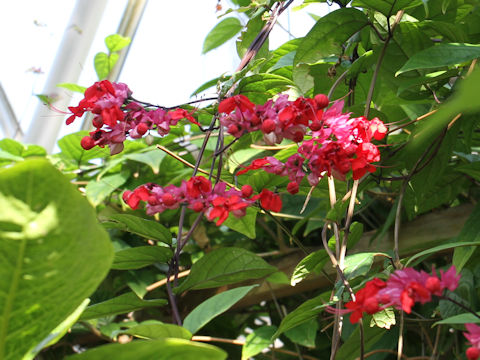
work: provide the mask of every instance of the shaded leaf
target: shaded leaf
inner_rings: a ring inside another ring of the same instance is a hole
[[[328,303],[330,295],[330,293],[326,293],[309,300],[308,300],[284,317],[277,331],[272,338],[276,338],[286,331],[296,327],[305,322],[316,318],[320,313],[324,311],[325,307],[329,305]]]
[[[273,74],[257,74],[245,77],[240,82],[238,86],[238,92],[248,97],[252,101],[260,104],[266,102],[268,99],[294,85],[291,80],[282,76]]]
[[[165,323],[159,321],[151,320],[150,321],[146,321],[132,327],[126,330],[122,331],[123,334],[128,334],[136,337],[150,339],[179,338],[187,340],[191,340],[192,334],[185,328],[177,325]]]
[[[166,155],[165,152],[158,149],[148,151],[139,153],[134,153],[125,155],[124,158],[146,164],[151,167],[154,174],[158,174],[159,172],[160,166],[162,162]]]
[[[126,214],[113,214],[109,218],[123,225],[121,228],[126,231],[131,232],[144,237],[150,239],[156,240],[167,244],[171,244],[172,240],[172,236],[170,231],[158,222],[138,217],[138,216]]]
[[[350,336],[339,349],[336,356],[338,359],[347,360],[354,360],[360,356],[360,349],[359,345],[360,339],[360,333],[358,325]],[[378,342],[385,333],[385,329],[375,326],[373,327],[364,327],[364,337],[365,341],[364,346],[365,351],[367,351],[374,345]]]
[[[263,326],[255,330],[246,337],[245,342],[242,348],[242,355],[241,359],[246,360],[260,353],[271,344],[271,339],[276,330],[276,326]]]
[[[285,336],[286,336],[293,342],[306,347],[313,348],[315,347],[315,341],[319,325],[317,319],[312,319],[299,325],[285,332]]]
[[[444,324],[455,324],[476,323],[480,323],[480,318],[477,317],[471,313],[465,313],[453,316],[452,316],[436,322],[432,325],[434,326]],[[480,315],[480,311],[476,314]]]
[[[455,247],[454,250],[452,262],[456,268],[457,272],[460,272],[464,266],[472,256],[477,246],[480,242],[480,222],[478,221],[480,217],[480,204],[477,204],[473,211],[470,215],[457,238],[456,239],[457,241],[465,243],[476,243],[476,245],[472,246]]]
[[[396,72],[396,76],[412,70],[426,69],[430,69],[460,64],[474,59],[480,57],[480,45],[474,44],[446,43],[442,43],[423,50],[415,54]]]
[[[102,203],[110,194],[116,190],[126,182],[130,176],[130,173],[125,172],[120,173],[103,177],[99,180],[92,180],[86,185],[85,191],[87,198],[94,207]]]
[[[422,4],[422,0],[354,0],[351,5],[374,10],[382,13],[383,15],[388,16],[395,15],[399,10],[412,8],[418,6]]]
[[[90,160],[98,158],[104,158],[109,156],[109,150],[97,147],[93,148],[87,151],[82,148],[80,144],[82,138],[88,135],[88,131],[83,131],[71,134],[65,136],[58,141],[58,145],[61,150],[61,156],[67,160],[74,162],[77,164],[86,164]]]
[[[203,302],[190,312],[184,320],[183,326],[193,334],[194,334],[214,318],[223,313],[245,296],[250,290],[258,285],[251,285],[228,290],[221,293],[217,294]]]
[[[217,287],[224,285],[231,284],[250,279],[258,279],[277,271],[277,269],[255,254],[242,248],[234,248],[220,248],[206,254],[193,265],[187,278],[179,287],[174,289],[177,294],[190,289],[201,289]]]
[[[139,340],[124,344],[110,344],[101,346],[82,353],[67,357],[66,360],[103,360],[107,359],[124,360],[153,360],[223,360],[227,358],[225,351],[211,345],[194,342],[182,339],[176,339],[168,338],[170,339],[148,340],[150,341]]]
[[[319,274],[325,265],[329,258],[325,250],[321,249],[312,253],[308,255],[298,263],[293,272],[290,283],[294,286],[306,278],[309,274]]]
[[[147,300],[143,300],[133,293],[126,293],[119,296],[100,303],[89,306],[83,313],[80,318],[80,320],[86,320],[99,318],[109,316],[122,314],[143,309],[149,307],[157,307],[165,305],[167,301],[163,299]]]
[[[172,257],[172,252],[168,247],[154,246],[140,246],[117,251],[115,254],[114,261],[111,268],[117,270],[139,269],[156,263],[166,263]]]

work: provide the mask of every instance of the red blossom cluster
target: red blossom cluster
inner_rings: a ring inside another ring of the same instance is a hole
[[[172,185],[162,187],[153,183],[149,183],[138,187],[132,191],[125,191],[123,194],[123,200],[133,209],[137,209],[141,201],[146,202],[146,210],[147,214],[151,215],[162,212],[168,209],[178,209],[182,204],[186,204],[188,208],[197,212],[204,212],[209,220],[212,221],[217,218],[216,225],[219,226],[227,219],[230,213],[237,217],[243,217],[246,213],[246,208],[253,205],[258,200],[263,209],[277,212],[281,211],[282,203],[280,196],[264,188],[259,194],[253,196],[253,188],[249,185],[245,185],[239,190],[233,188],[227,189],[227,184],[223,182],[218,182],[214,187],[208,178],[200,176],[196,176],[186,181],[184,179],[179,187]]]
[[[423,271],[418,271],[412,268],[406,268],[402,270],[396,270],[389,278],[386,282],[376,278],[367,282],[364,287],[357,292],[355,299],[346,304],[347,312],[351,312],[350,320],[352,324],[357,323],[362,317],[364,312],[368,314],[374,314],[388,307],[392,306],[409,314],[414,304],[418,302],[422,304],[431,301],[432,295],[441,296],[445,289],[452,291],[458,287],[460,275],[457,275],[455,267],[453,266],[447,271],[440,270],[440,277],[433,271],[431,275]]]
[[[86,111],[95,115],[92,121],[95,130],[81,140],[81,145],[86,151],[96,146],[103,147],[108,144],[112,155],[122,152],[127,135],[133,138],[140,138],[150,130],[156,129],[161,136],[168,134],[171,126],[176,125],[180,119],[186,118],[191,122],[198,125],[198,123],[188,111],[180,108],[168,111],[161,108],[150,110],[145,109],[140,103],[133,101],[130,97],[132,93],[126,84],[120,83],[112,83],[107,80],[103,80],[86,89],[84,96],[78,106],[68,107],[72,114],[66,121],[67,125],[72,123],[76,117],[82,117]]]
[[[463,334],[468,340],[471,346],[467,349],[466,354],[468,360],[477,360],[480,356],[480,326],[472,323],[468,323],[464,325],[468,331]]]
[[[342,113],[343,101],[339,101],[325,111],[329,99],[323,94],[318,94],[314,99],[300,98],[294,101],[288,101],[288,95],[280,95],[275,102],[271,100],[260,106],[253,105],[245,96],[239,95],[223,100],[219,106],[219,111],[224,113],[220,120],[230,134],[239,138],[243,133],[259,130],[263,132],[265,141],[270,144],[280,143],[285,137],[299,143],[298,152],[283,163],[273,157],[258,159],[238,173],[238,176],[250,170],[262,169],[268,172],[283,176],[288,176],[290,180],[287,190],[294,195],[297,191],[300,183],[306,174],[305,170],[309,169],[308,181],[314,187],[325,174],[344,180],[347,173],[352,170],[354,179],[359,179],[368,172],[375,172],[375,166],[371,164],[380,160],[380,153],[376,145],[372,143],[372,139],[381,140],[387,132],[386,126],[377,118],[368,121],[365,117],[352,118],[350,113]],[[308,129],[310,129],[308,140],[304,140]]]

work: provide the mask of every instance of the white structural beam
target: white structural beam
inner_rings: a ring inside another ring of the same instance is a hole
[[[108,0],[77,0],[70,19],[64,34],[42,93],[55,99],[54,106],[58,109],[66,109],[69,104],[70,98],[66,92],[55,86],[60,83],[77,83],[93,40],[103,15]],[[52,151],[57,139],[58,134],[65,119],[42,104],[38,104],[29,128],[23,140],[26,143],[31,143],[43,146],[48,152]]]

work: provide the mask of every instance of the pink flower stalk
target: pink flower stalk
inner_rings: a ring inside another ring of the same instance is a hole
[[[190,209],[196,212],[202,212],[206,214],[207,218],[211,221],[217,218],[216,224],[219,226],[232,214],[237,217],[243,217],[246,213],[246,209],[254,204],[258,200],[264,209],[279,212],[282,206],[282,202],[280,196],[264,188],[261,193],[253,196],[253,188],[249,185],[244,185],[241,190],[232,188],[227,190],[227,185],[223,182],[217,183],[213,189],[210,180],[201,176],[195,176],[187,181],[183,181],[179,187],[172,185],[162,187],[154,183],[150,183],[137,187],[134,191],[126,190],[123,194],[123,201],[134,210],[138,208],[141,201],[146,202],[146,213],[150,215],[163,212],[168,209],[177,209],[180,205],[185,204]]]

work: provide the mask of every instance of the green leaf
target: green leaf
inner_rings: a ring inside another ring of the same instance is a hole
[[[146,151],[147,152],[128,154],[123,157],[128,159],[146,164],[151,167],[154,174],[158,174],[159,172],[160,166],[162,162],[166,155],[164,151],[157,149]]]
[[[58,145],[61,151],[61,155],[67,160],[75,162],[76,165],[81,164],[87,164],[89,160],[100,158],[104,158],[110,155],[108,150],[97,147],[87,151],[82,148],[80,144],[82,138],[88,135],[88,131],[82,131],[76,133],[70,134],[65,136],[58,141]]]
[[[347,360],[353,360],[357,358],[360,354],[360,349],[359,345],[360,339],[360,331],[358,325],[350,336],[339,349],[336,356],[338,359]],[[364,327],[364,337],[365,341],[364,346],[365,351],[367,351],[374,345],[378,342],[385,333],[385,330],[379,327],[376,326],[372,327]]]
[[[421,122],[414,133],[413,140],[407,146],[405,151],[414,153],[431,144],[433,138],[438,135],[441,130],[456,116],[460,113],[467,114],[473,113],[480,110],[480,102],[478,102],[476,94],[480,93],[480,70],[476,69],[458,85],[457,90],[448,100],[440,106],[437,112]]]
[[[325,265],[329,258],[325,250],[321,249],[310,254],[300,261],[295,268],[291,277],[291,286],[294,286],[306,278],[309,274],[319,274]]]
[[[112,34],[114,35],[107,36],[105,39],[105,43],[108,49],[111,53],[119,51],[127,46],[131,43],[131,39],[117,34]]]
[[[246,337],[245,342],[242,348],[242,360],[247,360],[261,352],[271,344],[271,339],[274,334],[276,330],[276,326],[263,326],[255,330]]]
[[[258,35],[264,26],[265,22],[261,15],[249,19],[245,29],[238,38],[236,43],[237,53],[239,58],[243,58],[247,51],[249,47]],[[269,46],[268,37],[255,56],[257,59],[261,58],[265,58],[268,56]]]
[[[373,263],[374,257],[382,253],[366,252],[364,253],[360,253],[348,256],[345,259],[345,265],[344,274],[347,279],[351,280],[359,276],[365,275],[370,269]]]
[[[315,318],[323,311],[328,304],[330,293],[326,293],[309,300],[308,300],[284,317],[276,333],[274,334],[273,339],[279,337],[283,333],[298,326],[303,323]]]
[[[205,40],[203,46],[202,55],[218,47],[223,44],[227,41],[235,36],[243,27],[238,19],[232,17],[225,19],[219,23],[210,31]]]
[[[60,83],[55,86],[59,87],[64,88],[73,92],[76,92],[84,94],[86,89],[87,88],[73,83]]]
[[[95,211],[78,191],[67,179],[45,159],[36,159],[25,161],[14,166],[0,171],[0,269],[0,343],[0,359],[20,359],[31,349],[42,341],[84,301],[97,287],[106,275],[113,258],[113,251],[108,235],[97,223]]]
[[[389,329],[391,328],[391,326],[396,324],[395,314],[392,307],[390,307],[383,310],[372,315],[372,318],[370,323],[370,327],[376,326],[380,328]]]
[[[85,299],[74,312],[70,315],[51,332],[47,337],[38,344],[26,355],[21,360],[32,360],[42,349],[55,344],[68,332],[77,321],[80,316],[90,301],[90,299]]]
[[[214,346],[197,342],[193,342],[182,339],[170,339],[148,340],[139,340],[124,344],[112,344],[100,346],[82,353],[67,357],[66,360],[103,360],[107,359],[124,360],[153,360],[223,360],[227,358],[226,352]]]
[[[271,74],[257,74],[245,77],[239,83],[237,91],[246,96],[252,101],[256,103],[263,103],[273,96],[293,86],[293,82],[289,79],[279,75]]]
[[[94,61],[94,67],[99,80],[106,79],[118,60],[119,56],[116,52],[109,55],[103,52],[95,54]]]
[[[480,181],[480,161],[476,161],[474,162],[460,165],[460,166],[455,167],[455,171],[457,171],[466,174],[471,177],[478,181]]]
[[[480,222],[478,221],[480,217],[480,204],[477,204],[475,208],[467,220],[456,240],[461,242],[472,243],[480,244]],[[464,266],[472,256],[477,246],[465,246],[463,247],[454,248],[452,263],[456,268],[457,272],[460,272]]]
[[[157,263],[165,263],[172,257],[172,252],[168,247],[154,246],[140,246],[117,251],[115,254],[114,261],[111,268],[117,270],[123,270],[138,269]]]
[[[442,43],[423,50],[415,54],[396,72],[395,76],[409,71],[423,69],[431,69],[459,64],[470,61],[476,58],[480,57],[480,45],[475,44],[457,43]]]
[[[142,300],[135,293],[129,292],[100,303],[94,304],[88,307],[83,313],[80,318],[80,320],[86,320],[122,314],[143,309],[149,307],[157,307],[165,305],[167,301],[163,299],[147,300]]]
[[[187,340],[191,340],[192,334],[185,328],[177,325],[165,323],[159,322],[161,321],[149,320],[141,323],[126,330],[122,331],[123,334],[128,334],[136,337],[148,339],[154,339],[152,340],[167,338],[179,338]]]
[[[246,280],[262,278],[277,271],[277,269],[255,254],[242,248],[219,248],[205,255],[192,266],[189,276],[178,288],[174,289],[176,293],[180,293],[190,289],[199,289],[212,288],[235,283]]]
[[[312,319],[299,325],[285,332],[285,336],[286,336],[293,342],[306,347],[313,348],[315,347],[315,341],[319,325],[317,319]]]
[[[130,176],[130,174],[126,172],[116,174],[112,175],[103,177],[99,180],[91,180],[87,185],[85,189],[86,196],[87,198],[93,206],[97,206],[103,202],[110,194],[116,190],[126,182]]]
[[[169,230],[159,223],[155,221],[149,220],[132,215],[124,214],[115,214],[108,217],[117,222],[126,226],[127,227],[122,227],[123,230],[134,233],[141,236],[168,244],[171,244],[172,240],[172,236]]]
[[[471,313],[464,313],[462,314],[456,315],[436,322],[432,325],[434,326],[444,324],[455,324],[476,323],[480,323],[480,319]],[[476,314],[480,315],[480,311]]]
[[[334,11],[322,17],[313,27],[300,43],[296,52],[294,63],[294,68],[297,64],[304,63],[314,63],[321,59],[334,54],[339,55],[342,51],[342,45],[353,35],[369,23],[368,19],[362,11],[352,8],[343,8]]]
[[[460,247],[469,246],[476,246],[480,245],[480,241],[475,241],[471,242],[453,242],[445,244],[440,245],[420,252],[414,255],[406,262],[405,266],[407,266],[413,262],[415,260],[419,258],[427,255],[431,255],[444,250]]]
[[[252,289],[258,285],[252,285],[237,288],[225,291],[210,298],[203,302],[190,312],[184,320],[183,326],[193,334],[194,334],[214,318],[223,313],[245,296]]]
[[[352,6],[355,6],[374,10],[382,13],[383,15],[388,16],[395,15],[399,10],[412,8],[418,6],[422,4],[422,0],[355,0],[352,2]]]
[[[258,211],[257,209],[251,207],[246,209],[246,215],[241,217],[236,217],[232,214],[230,214],[226,221],[222,224],[236,231],[246,236],[251,239],[256,239],[256,219]]]

